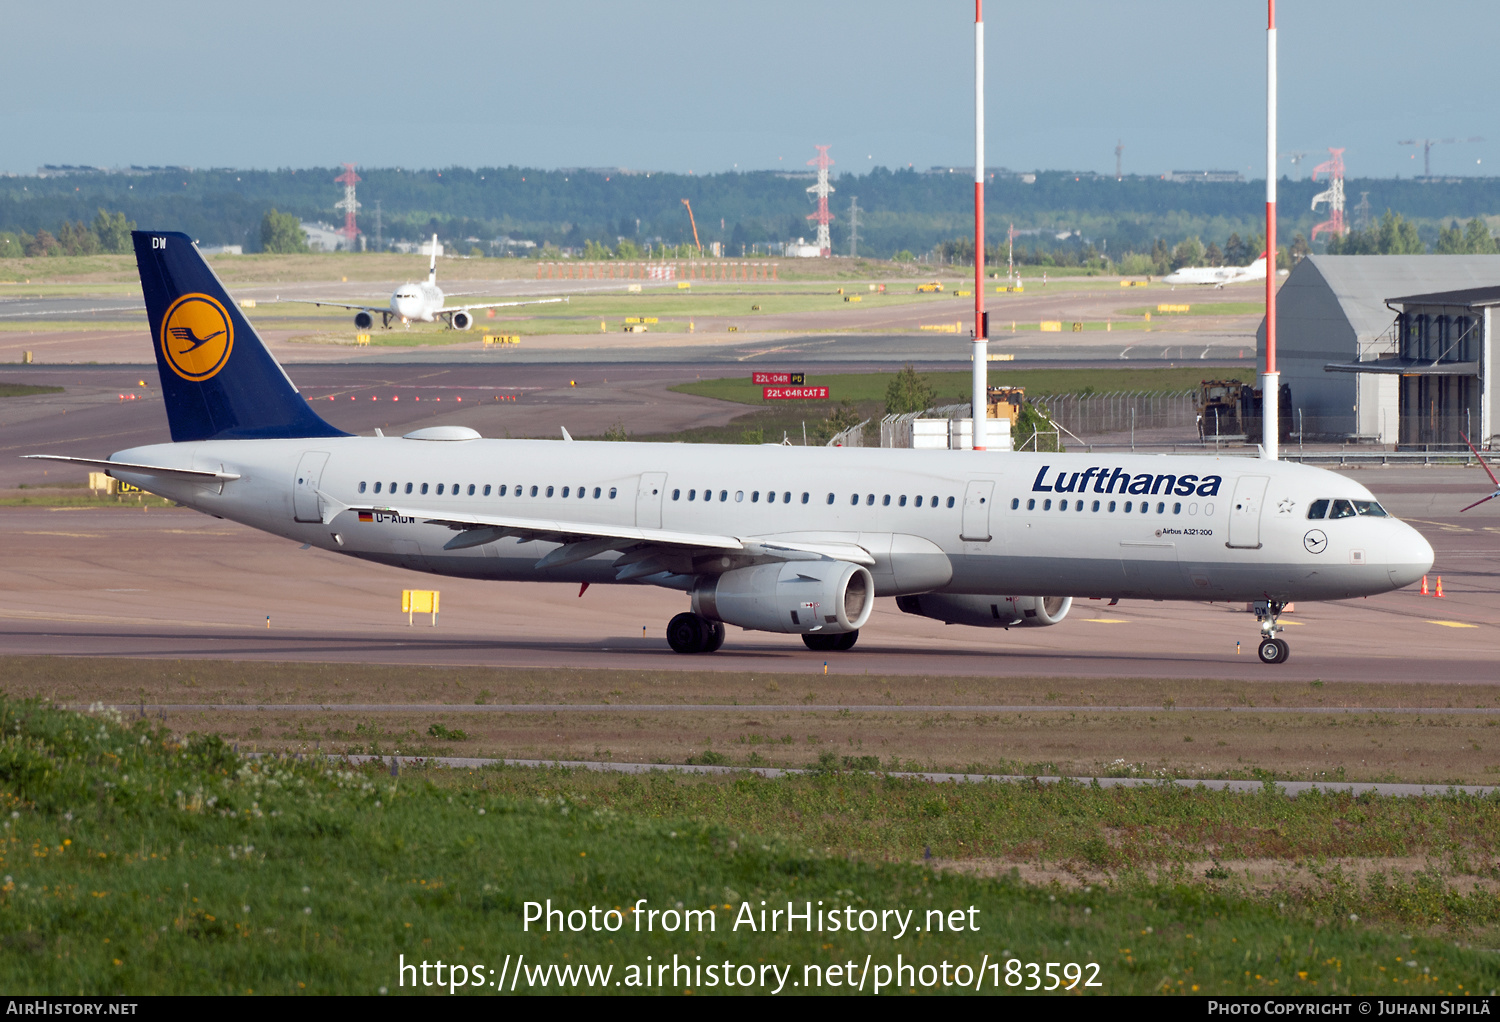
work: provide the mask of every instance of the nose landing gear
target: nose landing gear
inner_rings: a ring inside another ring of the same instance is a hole
[[[1261,601],[1255,603],[1253,607],[1260,625],[1261,635],[1257,645],[1257,653],[1262,662],[1269,664],[1285,663],[1289,656],[1289,644],[1284,640],[1276,637],[1276,633],[1282,631],[1284,627],[1279,624],[1279,615],[1285,607],[1285,603],[1280,601]]]

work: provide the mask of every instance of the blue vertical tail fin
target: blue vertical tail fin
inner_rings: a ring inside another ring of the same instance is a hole
[[[133,242],[173,442],[215,439],[257,439],[333,437],[349,435],[323,421],[310,407],[228,295],[226,289],[188,236],[177,232],[134,231]]]

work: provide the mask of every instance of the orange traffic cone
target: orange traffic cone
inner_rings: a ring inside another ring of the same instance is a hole
[[[1422,577],[1419,595],[1426,596],[1430,595],[1428,576],[1424,575]]]
[[[1433,595],[1438,598],[1443,598],[1444,596],[1441,576],[1438,576],[1436,580],[1436,587]]]

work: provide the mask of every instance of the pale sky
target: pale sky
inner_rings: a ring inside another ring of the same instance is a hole
[[[566,3],[271,0],[231,4],[142,0],[128,4],[54,0],[6,6],[5,104],[0,105],[0,172],[32,174],[40,163],[322,168],[348,160],[366,166],[612,166],[694,172],[802,166],[818,144],[831,144],[837,169],[972,164],[972,4],[966,0],[761,0],[732,4],[700,0],[572,0]],[[1124,140],[1126,172],[1155,174],[1174,169],[1236,169],[1250,177],[1264,176],[1265,0],[990,0],[987,4],[987,164],[1018,169],[1113,170],[1115,141]],[[1281,150],[1312,153],[1298,171],[1283,157],[1282,172],[1303,177],[1328,146],[1343,146],[1350,177],[1420,174],[1422,155],[1400,139],[1483,136],[1487,141],[1434,147],[1433,173],[1473,175],[1500,169],[1500,127],[1493,113],[1500,76],[1490,55],[1500,22],[1500,5],[1490,0],[1280,0]]]

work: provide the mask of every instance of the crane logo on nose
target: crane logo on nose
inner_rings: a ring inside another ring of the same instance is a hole
[[[219,372],[227,361],[233,346],[233,327],[225,308],[210,296],[198,292],[181,296],[172,305],[163,318],[160,340],[161,350],[167,363],[178,376],[190,381],[199,382],[209,379]]]
[[[1323,531],[1314,529],[1308,532],[1304,537],[1304,546],[1307,551],[1314,554],[1320,554],[1325,551],[1327,544],[1327,537]]]

